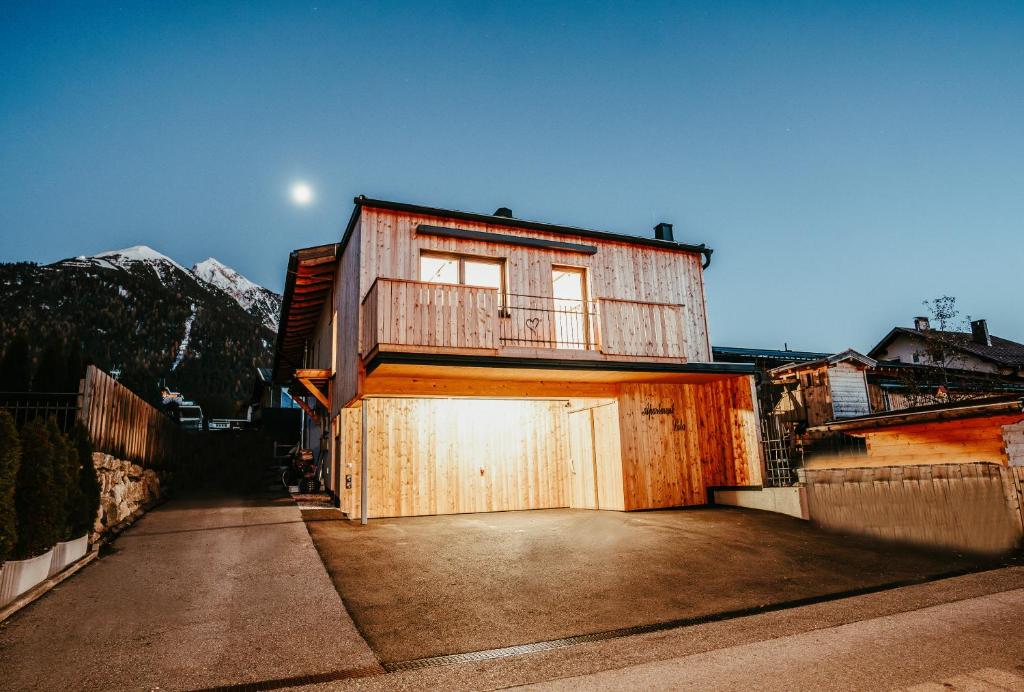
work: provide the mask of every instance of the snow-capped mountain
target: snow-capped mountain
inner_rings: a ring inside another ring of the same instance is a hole
[[[258,319],[270,330],[276,332],[281,305],[281,296],[251,281],[236,271],[212,257],[196,264],[189,270],[169,257],[145,245],[140,245],[122,249],[103,252],[90,256],[80,256],[57,263],[61,265],[118,269],[129,271],[143,270],[151,272],[165,285],[172,285],[188,279],[198,280],[204,287],[224,292],[240,305],[244,310]]]
[[[262,321],[267,328],[276,332],[278,327],[278,319],[281,307],[281,296],[251,281],[233,269],[211,257],[193,266],[191,271],[199,279],[214,286],[230,295],[242,308]]]
[[[54,264],[69,266],[91,266],[132,271],[140,267],[152,271],[162,283],[166,283],[178,271],[188,274],[188,270],[170,258],[145,245],[139,245],[117,250],[102,252],[92,256],[79,256],[72,259],[62,261]]]
[[[156,383],[164,382],[223,415],[237,414],[237,405],[248,397],[255,366],[268,366],[273,356],[274,331],[280,298],[213,260],[198,264],[194,272],[148,246],[137,246],[86,256],[74,257],[43,266],[28,262],[0,264],[0,352],[15,335],[25,335],[37,350],[56,337],[67,347],[73,345],[104,370],[116,368],[122,372],[121,381],[145,397],[153,399],[160,393]]]

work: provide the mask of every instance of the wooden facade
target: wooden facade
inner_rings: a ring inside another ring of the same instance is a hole
[[[846,460],[836,465],[889,466],[993,462],[1005,466],[1024,466],[1024,401],[1019,397],[996,397],[870,415],[845,421],[837,421],[821,428],[825,431],[845,433],[865,439],[867,455]]]
[[[838,354],[811,361],[793,363],[769,370],[770,383],[780,389],[772,413],[786,423],[797,423],[804,427],[816,427],[833,420],[869,415],[872,411],[872,397],[865,372],[877,362],[850,349]]]
[[[750,368],[710,362],[702,267],[711,253],[706,248],[515,220],[360,199],[336,253],[331,289],[314,318],[301,316],[311,326],[300,351],[295,337],[280,337],[275,373],[309,367],[329,370],[328,406],[320,406],[315,421],[329,442],[331,488],[343,510],[354,518],[568,507],[625,510],[705,504],[709,487],[761,484],[758,418]],[[302,279],[302,261],[294,252],[288,281]],[[473,270],[488,274],[487,286],[472,282]],[[427,276],[424,266],[440,269]]]

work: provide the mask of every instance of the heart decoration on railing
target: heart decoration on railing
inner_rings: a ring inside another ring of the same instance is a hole
[[[533,318],[529,318],[525,320],[525,324],[530,331],[536,332],[538,326],[540,322],[540,318],[535,317]]]

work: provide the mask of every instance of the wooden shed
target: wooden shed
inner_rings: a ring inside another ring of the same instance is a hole
[[[831,422],[818,428],[822,432],[839,432],[866,439],[867,456],[851,459],[859,466],[888,466],[987,462],[1010,466],[1024,466],[1024,399],[1017,395],[963,401],[881,413]]]
[[[325,455],[329,488],[341,508],[353,518],[570,507],[621,510],[706,504],[709,487],[760,485],[762,467],[756,402],[750,365],[712,362],[706,322],[703,274],[712,256],[707,246],[675,242],[670,224],[659,224],[653,239],[516,219],[505,209],[486,215],[359,198],[340,243],[291,253],[274,372],[277,379],[304,393],[312,434]]]
[[[831,420],[865,415],[871,412],[866,375],[866,370],[876,365],[876,361],[853,350],[849,349],[840,353],[805,362],[796,362],[772,369],[768,372],[771,384],[782,386],[781,395],[773,412],[789,422],[798,422],[811,427],[817,426]]]

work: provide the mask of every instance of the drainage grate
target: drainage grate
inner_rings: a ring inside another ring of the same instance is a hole
[[[376,665],[362,668],[355,668],[333,671],[317,674],[304,675],[245,683],[240,683],[199,689],[194,692],[259,692],[301,686],[320,684],[330,682],[383,675],[385,671]]]
[[[1019,564],[1019,559],[1004,561],[934,575],[902,580],[835,593],[667,621],[508,647],[393,662],[383,662],[378,666],[340,670],[322,673],[200,689],[195,692],[254,692],[376,676],[391,673],[466,663],[479,662],[553,650],[577,645],[704,624],[832,601],[996,569],[1011,564]]]
[[[382,662],[383,669],[388,673],[497,659],[557,649],[582,644],[687,627],[810,605],[916,585],[996,568],[1001,564],[952,571],[941,574],[902,580],[827,594],[715,613],[643,625],[501,648],[393,662]]]

